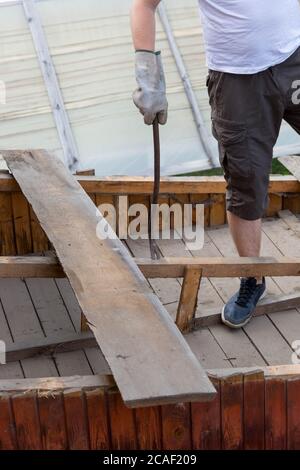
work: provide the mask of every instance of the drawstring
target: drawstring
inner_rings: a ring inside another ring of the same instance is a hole
[[[159,125],[158,118],[156,117],[153,123],[153,131],[154,153],[154,184],[153,193],[151,199],[151,203],[148,218],[148,232],[150,251],[151,257],[153,260],[161,258],[160,252],[155,239],[152,238],[152,230],[153,222],[157,206],[153,206],[158,204],[158,200],[160,188],[160,148]]]

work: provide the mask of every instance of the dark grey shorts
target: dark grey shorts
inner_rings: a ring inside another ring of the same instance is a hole
[[[220,162],[223,168],[227,184],[227,209],[241,218],[249,220],[255,220],[262,217],[268,204],[268,187],[274,146],[278,137],[283,118],[300,134],[300,47],[291,57],[284,62],[265,71],[251,75],[240,75],[213,71],[209,71],[207,83],[212,113],[212,123],[213,133],[219,144]]]

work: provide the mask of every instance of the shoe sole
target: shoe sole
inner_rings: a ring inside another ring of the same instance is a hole
[[[252,318],[253,316],[253,314],[244,322],[238,325],[233,324],[231,323],[225,319],[225,306],[227,305],[224,305],[222,309],[221,316],[222,322],[227,326],[233,329],[238,329],[242,328],[248,324]],[[258,305],[261,300],[266,296],[266,290],[265,290],[259,300],[257,304]]]

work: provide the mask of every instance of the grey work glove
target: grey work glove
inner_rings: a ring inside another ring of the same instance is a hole
[[[168,108],[168,103],[166,97],[166,86],[162,62],[160,53],[154,53],[146,51],[136,51],[136,63],[135,67],[136,71],[136,77],[138,88],[133,94],[133,101],[144,117],[144,124],[151,125],[157,115],[159,123],[163,125],[167,122]]]

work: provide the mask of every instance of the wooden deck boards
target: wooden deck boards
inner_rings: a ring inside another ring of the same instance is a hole
[[[291,364],[291,345],[293,341],[300,338],[300,311],[293,309],[253,319],[243,330],[233,331],[222,325],[217,325],[190,333],[186,337],[191,348],[204,367],[209,369],[286,364]],[[5,341],[24,340],[28,335],[38,338],[59,333],[79,331],[81,310],[71,287],[67,279],[0,279],[0,330]],[[89,348],[84,351],[56,354],[50,358],[35,358],[0,366],[0,378],[43,377],[51,375],[70,376],[76,374],[86,375],[109,372],[109,367],[98,348]],[[295,217],[283,212],[280,218],[265,219],[263,226],[263,256],[300,256],[300,242],[299,237],[300,221]],[[191,253],[186,250],[183,240],[159,241],[160,252],[167,256],[208,256],[233,255],[234,249],[227,226],[207,230],[203,250]],[[215,278],[204,280],[201,285],[197,315],[210,311],[220,311],[223,304],[236,290],[239,284],[239,279]],[[150,279],[149,284],[157,294],[171,315],[175,319],[182,279]],[[276,277],[267,279],[269,295],[300,292],[300,279],[296,277]],[[148,241],[125,242],[133,256],[145,258],[149,255]]]

